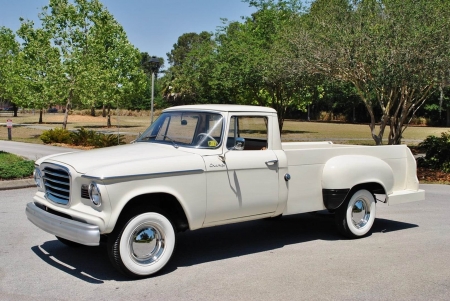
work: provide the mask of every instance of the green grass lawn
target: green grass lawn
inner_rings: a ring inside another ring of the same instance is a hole
[[[32,176],[34,168],[34,161],[26,160],[19,156],[6,152],[0,151],[0,180],[5,180],[25,178]]]

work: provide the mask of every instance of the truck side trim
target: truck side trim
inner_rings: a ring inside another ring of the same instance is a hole
[[[117,176],[106,177],[104,176],[96,176],[82,175],[82,178],[85,178],[93,180],[124,180],[134,178],[152,178],[163,177],[174,176],[192,174],[202,173],[205,171],[202,169],[196,169],[194,170],[177,171],[169,172],[154,173],[144,174],[131,175]]]
[[[35,205],[35,204],[31,202],[26,205],[26,215],[29,220],[38,227],[47,232],[74,242],[89,246],[95,246],[99,245],[100,239],[100,231],[98,226],[84,223],[73,220],[47,212]]]
[[[325,207],[329,210],[334,210],[338,208],[344,201],[346,197],[350,190],[351,189],[322,189],[323,200]]]

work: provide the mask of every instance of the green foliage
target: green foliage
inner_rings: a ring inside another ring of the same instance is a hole
[[[82,128],[77,131],[78,132],[73,132],[71,136],[72,140],[72,144],[79,146],[96,146],[97,143],[96,143],[98,135],[101,135],[96,132],[92,130],[87,130],[83,128]]]
[[[450,2],[421,0],[413,1],[391,0],[316,0],[311,5],[308,13],[298,20],[296,26],[289,28],[287,35],[292,47],[298,55],[291,60],[291,64],[298,70],[305,70],[309,73],[322,75],[331,79],[351,83],[364,103],[371,118],[370,129],[372,137],[377,144],[382,144],[384,130],[389,131],[388,144],[400,144],[403,133],[412,117],[428,98],[437,86],[448,81],[450,41],[444,38],[450,34]],[[378,133],[375,127],[380,122]],[[381,111],[381,118],[375,115]]]
[[[101,105],[109,106],[122,104],[129,97],[139,95],[145,88],[146,79],[140,64],[140,53],[134,46],[130,44],[122,27],[98,0],[50,0],[48,6],[44,6],[39,16],[42,27],[37,29],[33,22],[21,20],[22,24],[17,33],[20,39],[24,41],[14,64],[16,77],[14,91],[14,97],[21,106],[44,109],[53,104],[66,104],[67,109],[62,127],[66,127],[69,108],[74,104],[80,104],[89,108]]]
[[[199,34],[187,33],[180,36],[177,43],[168,55],[171,66],[165,76],[162,90],[167,100],[175,104],[198,103],[234,103],[266,106],[270,106],[276,109],[278,113],[280,128],[282,128],[285,114],[288,107],[303,109],[306,107],[305,88],[310,82],[310,77],[292,72],[285,57],[294,54],[289,52],[281,53],[281,49],[285,49],[287,44],[282,34],[292,23],[301,9],[301,1],[294,0],[262,1],[245,1],[259,10],[251,16],[245,19],[243,23],[235,22],[227,23],[224,19],[224,26],[220,27],[214,37],[210,33],[203,32]]]
[[[94,146],[98,148],[114,146],[120,144],[120,145],[125,144],[123,135],[107,134],[97,134]]]
[[[95,131],[82,128],[75,132],[71,132],[65,129],[61,128],[57,128],[53,129],[44,131],[40,137],[43,142],[47,144],[52,143],[64,143],[79,146],[89,147],[92,146],[98,148],[113,146],[120,144],[125,144],[123,135],[107,134],[99,133]]]
[[[419,144],[419,148],[426,151],[425,157],[418,160],[418,165],[422,167],[426,167],[438,170],[449,173],[450,171],[450,132],[441,132],[441,137],[437,137],[432,135],[427,137],[424,141]]]
[[[71,133],[67,130],[62,128],[57,128],[53,129],[47,130],[41,134],[40,138],[45,144],[54,143],[61,143],[70,144],[72,141]]]
[[[16,84],[17,76],[16,72],[16,68],[17,55],[19,51],[19,45],[15,39],[14,33],[9,29],[5,27],[1,26],[0,29],[0,98],[5,99],[16,100],[15,96],[18,88],[21,88]]]
[[[33,172],[34,168],[34,161],[29,160],[25,160],[19,156],[1,151],[0,152],[0,180],[7,180],[19,178],[23,178],[31,176]]]

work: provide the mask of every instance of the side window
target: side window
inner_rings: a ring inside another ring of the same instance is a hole
[[[263,150],[267,149],[268,131],[267,125],[268,121],[267,117],[263,116],[231,116],[230,122],[227,145],[229,149],[233,148],[235,142],[235,138],[245,138],[245,145],[244,150]]]

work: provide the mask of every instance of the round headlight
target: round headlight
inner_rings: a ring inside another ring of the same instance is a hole
[[[95,182],[91,182],[89,186],[88,193],[89,191],[89,196],[92,202],[95,206],[100,206],[102,200],[100,191],[96,183]]]
[[[41,173],[40,169],[37,167],[35,167],[33,174],[35,183],[38,188],[43,188],[42,174]]]

